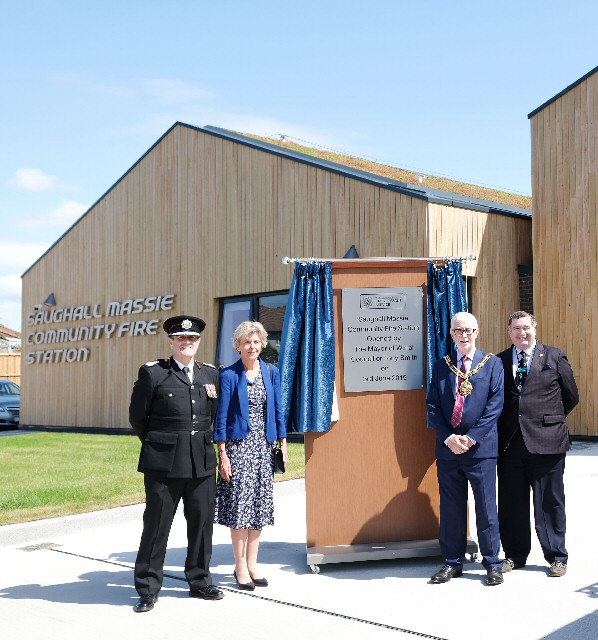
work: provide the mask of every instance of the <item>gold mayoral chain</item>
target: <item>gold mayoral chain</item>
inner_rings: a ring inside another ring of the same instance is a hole
[[[471,394],[473,390],[473,385],[468,380],[479,371],[494,354],[488,352],[484,357],[480,363],[473,369],[466,373],[457,369],[455,365],[451,361],[449,355],[445,356],[444,360],[449,368],[456,376],[464,379],[458,389],[459,394],[464,397],[466,397]]]

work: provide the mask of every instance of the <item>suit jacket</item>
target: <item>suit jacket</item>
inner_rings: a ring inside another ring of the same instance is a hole
[[[516,431],[520,427],[526,447],[531,453],[546,454],[564,453],[570,449],[570,438],[565,418],[579,402],[578,390],[571,367],[564,352],[557,348],[543,344],[537,341],[527,377],[520,395],[515,384],[513,374],[513,346],[498,355],[501,360],[505,376],[504,408],[499,419],[499,453],[504,451]]]
[[[474,390],[465,399],[461,425],[456,430],[450,425],[456,397],[456,376],[449,368],[443,358],[435,363],[427,395],[427,414],[428,426],[437,431],[436,455],[438,459],[490,458],[498,455],[497,421],[503,405],[503,370],[500,360],[493,354],[480,371],[470,378]],[[453,453],[443,442],[453,433],[468,436],[477,443],[465,453],[458,455]],[[475,368],[482,360],[486,353],[477,348],[470,369]],[[451,362],[457,367],[458,354],[454,351],[451,355]]]
[[[133,389],[129,410],[130,423],[142,442],[138,471],[165,478],[184,478],[201,477],[215,473],[216,457],[213,445],[213,424],[217,409],[218,397],[218,372],[213,366],[194,363],[194,381],[192,385],[186,374],[181,371],[172,358],[147,363],[141,367]]]
[[[240,358],[237,362],[221,371],[220,376],[220,396],[214,436],[215,441],[219,442],[234,439],[244,439],[249,432],[249,405],[247,389],[247,380],[242,360]],[[280,373],[277,367],[269,364],[260,359],[260,365],[267,396],[266,415],[266,437],[269,443],[286,436],[286,426],[283,419],[281,397]]]

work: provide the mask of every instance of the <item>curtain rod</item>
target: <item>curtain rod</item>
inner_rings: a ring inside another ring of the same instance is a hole
[[[432,257],[415,257],[393,258],[385,257],[363,258],[343,258],[335,259],[308,257],[309,258],[300,258],[282,257],[282,264],[298,263],[307,264],[318,262],[332,263],[341,262],[356,262],[360,261],[369,262],[391,262],[414,261],[421,261],[464,262],[477,260],[477,256],[470,255],[468,256]]]

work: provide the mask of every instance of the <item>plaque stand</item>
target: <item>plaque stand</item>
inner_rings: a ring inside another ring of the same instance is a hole
[[[387,543],[358,544],[348,545],[340,545],[325,547],[307,547],[307,563],[313,573],[319,573],[319,565],[326,564],[364,561],[385,560],[420,557],[441,556],[438,539]],[[469,537],[467,541],[466,553],[470,554],[471,558],[475,557],[478,551],[478,544]]]
[[[426,427],[425,389],[348,393],[344,391],[343,341],[341,300],[342,288],[427,287],[427,261],[387,261],[333,262],[333,279],[336,332],[336,384],[340,418],[327,433],[305,433],[306,475],[307,563],[315,573],[321,564],[412,557],[439,556],[439,495],[435,459],[435,432]],[[473,558],[478,550],[476,542],[468,538],[467,551]]]

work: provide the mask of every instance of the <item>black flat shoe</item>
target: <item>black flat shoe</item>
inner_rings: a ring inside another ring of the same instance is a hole
[[[240,583],[237,577],[236,571],[234,571],[234,577],[238,587],[243,590],[253,591],[255,589],[255,585],[254,581],[250,581],[249,583]]]
[[[209,585],[203,589],[196,589],[189,592],[190,597],[198,598],[202,598],[208,600],[219,600],[224,597],[224,593],[214,585]]]
[[[444,565],[440,570],[431,577],[430,583],[435,584],[445,583],[449,581],[453,578],[456,578],[462,576],[462,569],[448,565]]]
[[[158,599],[158,595],[144,595],[140,597],[139,601],[135,604],[133,608],[135,612],[147,612],[153,610],[154,606]]]

